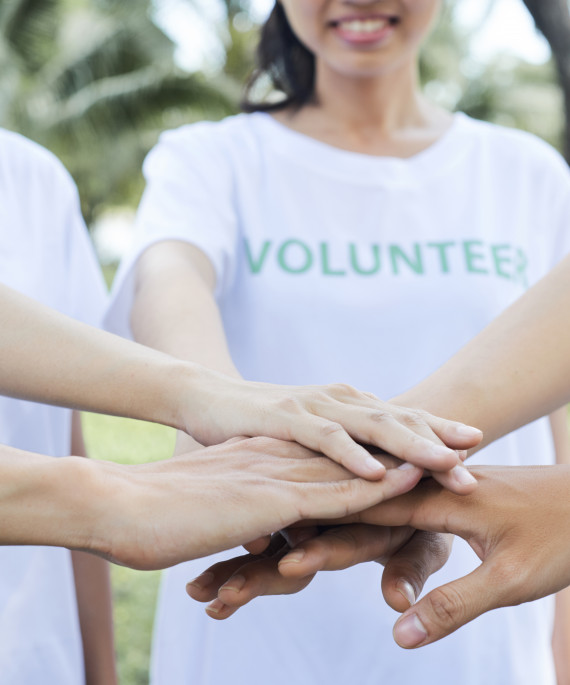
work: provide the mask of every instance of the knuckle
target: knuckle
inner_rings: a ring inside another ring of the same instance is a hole
[[[466,613],[464,600],[460,594],[450,585],[435,589],[429,596],[429,602],[433,615],[435,621],[441,626],[454,626],[462,622],[462,620]]]
[[[297,415],[301,414],[304,410],[302,405],[298,398],[292,395],[288,395],[277,400],[276,405],[277,410],[283,411],[283,412]]]
[[[335,435],[339,433],[344,432],[344,428],[341,424],[334,422],[327,422],[321,426],[320,431],[320,435],[322,439],[326,440]]]
[[[357,389],[350,385],[345,383],[335,383],[327,386],[327,389],[332,396],[334,397],[351,398],[360,397],[361,393]]]
[[[393,420],[393,416],[387,411],[381,410],[376,410],[369,413],[368,416],[369,420],[379,424]]]
[[[417,413],[413,412],[412,413],[406,412],[400,416],[400,420],[402,424],[411,429],[420,427],[424,427],[426,424],[425,418]]]

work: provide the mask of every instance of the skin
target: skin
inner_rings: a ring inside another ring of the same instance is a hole
[[[466,449],[481,440],[481,431],[426,415],[426,412],[394,407],[372,396],[342,385],[317,387],[285,387],[260,383],[248,383],[160,353],[82,324],[49,309],[0,284],[0,353],[6,362],[0,369],[0,392],[18,398],[153,421],[179,428],[206,445],[216,444],[240,435],[262,435],[294,441],[321,452],[363,477],[378,479],[384,476],[385,468],[357,442],[376,445],[421,466],[445,472],[455,467],[460,460],[454,449]],[[42,356],[37,355],[37,340],[42,340]],[[462,491],[468,491],[476,485],[469,480]],[[450,444],[453,449],[443,446],[443,442]]]
[[[281,111],[274,118],[291,129],[336,147],[360,153],[406,157],[416,154],[437,140],[451,124],[447,114],[432,107],[419,95],[417,84],[417,50],[441,3],[433,2],[397,2],[393,3],[281,0],[296,35],[316,56],[316,101],[298,111]],[[484,428],[484,445],[524,424],[555,409],[568,399],[570,379],[567,351],[570,347],[567,323],[559,316],[570,304],[566,295],[570,290],[570,264],[567,259],[554,275],[523,298],[524,304],[515,306],[436,374],[394,401],[398,404],[421,408]],[[188,585],[188,593],[197,600],[211,602],[206,610],[214,618],[225,619],[253,598],[265,594],[286,594],[304,589],[318,570],[335,570],[368,560],[386,561],[382,587],[387,603],[398,611],[406,611],[418,595],[428,576],[444,564],[449,555],[451,539],[431,530],[413,532],[407,527],[401,533],[360,523],[354,526],[333,529],[315,538],[315,529],[290,536],[290,542],[300,545],[293,551],[279,539],[262,556],[248,555],[221,563]],[[394,39],[375,50],[348,49],[330,30],[330,22],[347,12],[397,11],[402,24]],[[555,644],[563,642],[567,608],[565,596],[558,598]],[[568,663],[564,649],[558,651],[556,667],[561,684]],[[513,512],[493,510],[499,530]],[[567,488],[557,503],[561,515],[566,515]],[[522,584],[521,595],[530,600],[537,594]],[[500,605],[495,596],[488,596],[486,610]],[[561,554],[555,544],[552,551],[553,565],[557,564]],[[498,551],[508,567],[508,551]],[[567,538],[555,538],[562,545],[567,545]],[[537,502],[536,507],[547,506],[548,502]],[[484,583],[477,590],[485,596]],[[554,591],[549,584],[543,594]],[[562,444],[557,453],[565,452]]]
[[[72,551],[71,554],[78,612],[83,648],[85,675],[85,685],[116,685],[118,678],[115,659],[112,596],[109,564],[97,556],[80,551]],[[87,452],[83,439],[79,412],[74,412],[72,418],[71,454],[87,457]]]
[[[357,477],[329,459],[295,444],[266,438],[236,439],[220,445],[161,462],[135,466],[126,466],[74,457],[53,458],[0,446],[0,513],[3,523],[0,539],[1,544],[53,545],[95,553],[113,562],[142,570],[158,569],[245,543],[307,518],[336,518],[347,515],[413,488],[421,476],[421,469],[410,466],[391,469],[381,481],[368,481]]]
[[[448,497],[433,480],[426,480],[410,494],[365,513],[304,542],[300,542],[308,534],[295,532],[297,548],[288,554],[290,548],[262,557],[244,556],[209,569],[208,583],[189,583],[188,594],[200,601],[216,601],[212,616],[224,619],[257,595],[297,592],[306,586],[318,570],[335,570],[366,561],[386,562],[382,583],[384,598],[395,609],[404,613],[393,632],[399,645],[409,648],[438,640],[487,610],[533,600],[570,585],[570,507],[569,503],[570,473],[567,463],[550,467],[476,467],[471,470],[478,480],[477,490],[466,498]],[[561,312],[570,311],[570,257],[568,257],[430,377],[396,400],[480,422],[485,431],[486,444],[570,401],[570,328]],[[428,577],[446,561],[449,549],[439,532],[455,534],[465,538],[484,562],[480,569],[454,584],[432,592],[411,608]],[[419,530],[406,546],[400,542],[410,527]],[[420,621],[427,635],[423,635],[414,617]],[[385,526],[405,526],[401,532]]]

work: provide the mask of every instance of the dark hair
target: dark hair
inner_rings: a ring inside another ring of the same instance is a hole
[[[302,44],[293,31],[281,3],[277,2],[262,28],[256,55],[256,66],[246,86],[244,97],[241,106],[244,112],[273,111],[289,107],[300,108],[312,100],[314,94],[315,72],[315,58],[312,52]],[[258,101],[253,98],[255,87],[265,78],[269,78],[269,84],[272,90],[283,93],[283,98],[276,101]]]

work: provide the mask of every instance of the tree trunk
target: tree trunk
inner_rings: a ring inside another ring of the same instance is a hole
[[[564,94],[566,121],[566,128],[564,140],[564,150],[566,158],[570,164],[570,5],[568,0],[522,0],[533,17],[537,27],[544,35],[549,42],[557,68],[559,80]]]

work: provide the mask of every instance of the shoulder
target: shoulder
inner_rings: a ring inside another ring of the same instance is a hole
[[[535,175],[547,174],[551,178],[557,178],[570,184],[570,170],[567,163],[559,152],[546,142],[535,135],[528,132],[470,118],[466,115],[460,114],[461,122],[465,131],[469,131],[477,140],[479,150],[488,156],[492,163],[512,167],[513,171]]]
[[[47,182],[49,190],[53,190],[54,185],[67,190],[74,190],[75,186],[68,172],[56,156],[43,147],[19,134],[0,128],[0,168],[4,174],[13,179],[23,177],[27,180],[28,190],[34,181],[40,181],[42,185]]]
[[[260,114],[238,114],[216,122],[210,121],[202,121],[182,126],[176,129],[166,131],[161,134],[157,143],[145,160],[145,174],[159,169],[164,170],[164,166],[193,166],[201,164],[207,167],[214,165],[221,167],[229,165],[233,159],[246,164],[256,147],[260,128]]]

